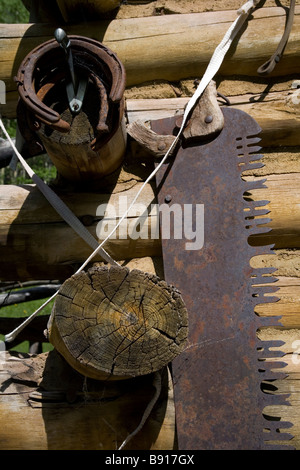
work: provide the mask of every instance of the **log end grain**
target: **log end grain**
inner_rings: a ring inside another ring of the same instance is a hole
[[[117,380],[149,374],[161,369],[179,355],[185,345],[188,332],[188,316],[183,300],[177,289],[167,284],[156,276],[136,269],[130,270],[125,267],[105,267],[93,267],[89,271],[76,274],[67,280],[60,289],[54,305],[48,326],[49,340],[72,367],[84,376],[100,380]]]

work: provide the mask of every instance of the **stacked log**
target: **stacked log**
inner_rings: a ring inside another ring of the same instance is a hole
[[[299,113],[300,93],[298,87],[299,30],[300,5],[296,6],[294,26],[283,58],[269,77],[257,77],[257,70],[274,52],[284,29],[285,11],[267,1],[263,8],[257,10],[234,45],[216,78],[218,90],[227,97],[232,105],[249,113],[260,123],[265,167],[245,174],[244,179],[266,178],[266,188],[254,191],[246,197],[269,200],[272,232],[251,238],[250,243],[257,245],[274,244],[273,255],[255,257],[251,262],[256,267],[274,266],[276,270],[279,302],[259,305],[255,313],[264,316],[281,315],[281,326],[277,328],[265,328],[258,333],[262,339],[282,340],[287,379],[276,381],[276,393],[288,393],[290,406],[272,407],[265,412],[275,418],[292,422],[291,434],[295,436],[291,442],[296,449],[300,448],[300,418],[297,404],[299,400],[300,384],[298,371],[300,318],[299,193],[300,169]],[[129,124],[137,120],[147,121],[180,113],[195,88],[194,79],[202,76],[214,49],[233,20],[240,5],[240,1],[216,2],[176,2],[168,0],[121,6],[115,17],[108,22],[100,18],[94,23],[67,25],[68,34],[76,33],[96,38],[112,49],[124,63],[127,73],[126,108]],[[1,187],[0,270],[2,279],[65,279],[72,275],[91,251],[56,214],[33,185]],[[103,187],[97,192],[78,192],[57,190],[62,198],[100,242],[103,238],[99,230],[103,216],[98,207],[115,207],[119,195],[127,196],[130,202],[152,169],[153,158],[138,149],[133,141],[125,166],[103,181]],[[53,26],[39,23],[28,25],[0,25],[1,68],[0,77],[7,85],[7,104],[0,108],[5,117],[15,117],[17,94],[13,77],[21,60],[34,47],[53,36]],[[163,276],[160,240],[149,238],[150,229],[158,225],[157,213],[149,213],[143,223],[144,237],[111,239],[105,246],[112,256],[123,264]],[[174,430],[172,399],[169,394],[169,399],[158,407],[158,415],[166,405],[168,412],[160,433],[152,448],[168,449],[173,446]],[[105,415],[106,429],[100,428],[104,435],[111,434],[103,446],[110,449],[120,422],[111,424]],[[149,183],[139,201],[146,207],[156,200],[155,188]],[[35,409],[38,434],[42,428],[44,410],[37,399]],[[39,445],[38,438],[24,443],[24,448],[33,444],[47,449],[47,437],[44,430]],[[135,226],[138,216],[135,212],[127,223],[126,228]],[[16,420],[11,422],[11,446],[15,445],[12,435],[17,428]],[[131,444],[151,447],[148,441]],[[59,448],[60,443],[51,441],[50,447]],[[117,219],[125,208],[118,205]],[[53,426],[48,413],[47,422],[53,432]],[[22,400],[23,411],[28,417],[28,410]],[[146,405],[146,400],[139,404],[141,411]],[[93,260],[103,265],[99,256]],[[129,430],[121,428],[122,437]],[[158,433],[156,428],[144,433]]]
[[[125,66],[127,77],[127,87],[159,79],[173,82],[190,77],[198,78],[202,76],[214,50],[221,40],[225,32],[236,17],[236,10],[192,14],[143,17],[137,23],[136,18],[117,19],[110,21],[109,25],[103,21],[68,25],[66,34],[74,34],[91,37],[98,40],[114,51]],[[231,52],[221,68],[220,73],[229,76],[236,75],[257,76],[257,69],[274,53],[285,25],[285,16],[281,7],[260,8],[253,14],[253,18],[248,24],[246,30],[234,44]],[[5,80],[7,92],[7,108],[2,111],[5,116],[11,117],[15,114],[16,92],[16,85],[13,80],[22,59],[39,44],[53,37],[53,26],[45,24],[32,24],[28,25],[0,25],[0,45],[2,52],[0,62],[0,80]],[[271,75],[286,75],[299,73],[297,64],[299,35],[300,7],[296,6],[294,27],[279,68],[275,68]]]

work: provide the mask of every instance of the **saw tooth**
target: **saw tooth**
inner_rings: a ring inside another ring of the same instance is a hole
[[[255,298],[255,302],[256,304],[271,303],[279,302],[280,298],[276,296],[264,296],[264,293],[258,293],[256,292],[252,294],[252,297]]]
[[[265,218],[252,219],[253,226],[254,225],[258,226],[261,225],[266,224],[271,222],[272,220],[273,219],[267,217]]]
[[[286,367],[287,363],[279,361],[271,361],[262,360],[264,361],[259,361],[259,371],[264,380],[268,381],[272,380],[276,380],[285,378],[288,374],[282,370],[280,370]],[[276,395],[276,397],[282,397],[285,395]]]
[[[276,268],[271,268],[267,267],[269,268],[255,268],[252,273],[251,277],[252,281],[252,287],[256,286],[269,284],[278,282],[278,281],[277,277],[273,276],[274,272],[278,271],[277,270]]]
[[[262,179],[251,181],[245,181],[245,184],[247,187],[245,191],[245,193],[257,189],[263,189],[268,187],[264,184],[267,180],[266,178],[262,178]]]
[[[268,224],[273,220],[269,218],[262,218],[260,219],[253,219],[251,220],[251,224],[246,225],[245,227],[247,230],[249,234],[249,236],[254,235],[258,235],[269,232],[273,229],[269,226],[265,226]]]
[[[255,268],[254,268],[252,273],[252,277],[258,278],[262,278],[264,279],[269,277],[267,276],[272,276],[277,270],[277,268],[271,267],[257,267]]]
[[[248,146],[251,145],[256,144],[260,142],[261,142],[261,137],[257,136],[258,135],[252,136],[254,135],[250,135],[246,137],[246,142]]]
[[[265,450],[278,450],[276,451],[285,450],[295,450],[295,449],[292,444],[286,443],[288,444],[279,445],[281,444],[275,444],[271,443],[269,446],[267,441],[265,444]],[[289,440],[293,438],[295,436],[291,436],[289,439]]]
[[[290,396],[289,394],[285,394],[269,393],[263,392],[263,399],[265,408],[269,406],[290,406],[288,400]],[[283,379],[287,376],[285,375],[281,377],[279,379]],[[278,376],[276,376],[276,379],[271,379],[274,380],[278,380]]]
[[[257,347],[258,355],[259,355],[259,359],[267,359],[277,357],[282,357],[286,354],[278,348],[285,344],[284,342],[280,341],[260,341],[260,343]]]
[[[276,421],[271,422],[271,421],[267,422],[266,420],[266,425],[267,427],[265,428],[264,437],[266,445],[272,445],[273,450],[274,448],[274,444],[270,441],[290,441],[294,436],[289,433],[283,432],[280,430],[284,429],[292,427],[293,426],[283,426],[284,423]],[[286,446],[292,445],[287,443],[285,444],[275,444],[277,450],[278,449],[286,450]]]
[[[244,146],[248,146],[252,145],[257,144],[260,142],[261,142],[261,138],[256,134],[255,135],[251,134],[253,135],[242,136],[236,137],[236,142],[238,147]]]
[[[254,208],[259,207],[266,206],[271,202],[268,200],[261,200],[255,201],[251,200],[247,200],[247,204],[250,208],[252,207]]]
[[[261,365],[259,371],[261,379],[261,383],[270,381],[282,380],[286,379],[286,378],[288,374],[283,372],[284,371],[279,372],[279,371],[268,370],[265,365]],[[289,404],[286,401],[288,397],[289,396],[282,395],[276,394],[278,395],[272,395],[264,394],[263,398],[264,406],[265,407],[273,404],[280,405],[285,405]],[[271,402],[271,397],[275,397],[272,399],[276,402],[275,403]],[[284,367],[284,365],[280,365],[280,369]],[[282,397],[283,401],[281,402],[280,400]]]
[[[246,220],[251,219],[255,218],[253,217],[258,217],[264,215],[266,215],[270,213],[270,211],[268,208],[264,208],[260,209],[253,207],[249,208],[245,208],[244,211],[245,218]]]
[[[271,245],[255,246],[255,252],[254,256],[264,256],[269,255],[273,253],[274,244],[269,244]],[[272,268],[268,268],[266,269],[270,269]],[[275,270],[276,272],[276,269]]]
[[[278,292],[279,288],[275,286],[271,285],[252,285],[253,290],[256,291],[252,294],[253,298],[255,296],[261,296],[265,294],[271,293]]]
[[[255,152],[256,153],[249,153],[247,156],[248,160],[251,161],[256,161],[261,160],[263,159],[263,155]],[[263,166],[265,165],[262,162]]]
[[[275,283],[278,282],[278,278],[277,278],[274,276],[266,276],[260,275],[262,276],[256,275],[251,277],[253,280],[253,284],[252,282],[253,287],[258,286],[267,285],[271,283]]]
[[[267,419],[265,415],[265,419],[267,423],[267,428],[265,428],[271,431],[269,432],[279,432],[280,429],[288,429],[292,427],[293,426],[292,423],[288,422],[284,422],[273,418],[273,420]]]
[[[252,296],[255,300],[256,305],[257,304],[268,303],[273,303],[279,301],[280,299],[278,296],[274,295],[265,295],[268,294],[274,294],[278,292],[279,288],[275,286],[265,285],[252,285]]]
[[[272,327],[282,327],[281,320],[282,316],[278,315],[274,315],[272,316],[259,316],[261,329],[263,328]]]
[[[261,151],[261,147],[259,146],[251,145],[247,145],[247,146],[246,150],[248,155],[252,157],[254,153],[257,154],[257,158],[262,159],[263,157],[263,155],[259,153]]]

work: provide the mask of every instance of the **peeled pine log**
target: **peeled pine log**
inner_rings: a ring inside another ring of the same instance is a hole
[[[74,275],[63,284],[56,298],[48,325],[49,340],[72,367],[84,376],[99,380],[119,380],[148,374],[159,371],[180,354],[187,340],[188,328],[187,311],[180,294],[175,287],[169,286],[156,276],[139,271],[117,266],[109,268],[104,266]]]
[[[34,185],[15,186],[11,185],[0,186],[0,277],[1,281],[18,280],[23,281],[35,279],[65,279],[74,273],[91,253],[90,247],[64,222]],[[251,237],[250,244],[260,245],[276,243],[276,248],[300,248],[299,201],[300,173],[292,173],[284,175],[271,175],[267,177],[266,188],[254,190],[247,196],[255,200],[264,200],[271,201],[268,207],[271,211],[268,215],[272,220],[269,226],[273,231]],[[161,255],[161,242],[159,236],[159,225],[155,191],[150,183],[145,187],[133,209],[122,223],[113,237],[106,242],[105,248],[114,259],[121,260]],[[63,193],[59,194],[68,207],[79,217],[99,242],[113,229],[118,219],[123,216],[142,184],[137,182],[128,190],[120,185],[115,188],[120,190],[111,194],[91,193]],[[96,255],[93,261],[102,261],[101,255]],[[150,210],[153,204],[155,209]]]
[[[114,51],[125,66],[128,86],[158,79],[174,81],[189,77],[202,77],[215,49],[236,17],[236,10],[202,13],[155,16],[141,18],[119,19],[112,20],[108,25],[105,21],[67,25],[67,35],[75,34],[95,38]],[[253,13],[253,18],[248,22],[247,29],[243,32],[226,58],[220,70],[221,75],[257,75],[257,68],[270,58],[277,46],[284,30],[286,17],[284,9],[275,7],[259,9]],[[18,25],[1,24],[0,29],[0,80],[4,80],[8,92],[17,89],[13,79],[22,60],[36,46],[53,37],[53,26],[44,24]],[[298,45],[300,37],[300,6],[296,6],[294,23],[284,55],[271,75],[281,76],[298,72]],[[6,110],[4,105],[1,113],[6,118]],[[11,107],[11,100],[8,95],[7,100]]]
[[[127,380],[104,382],[86,378],[70,367],[60,355],[54,350],[48,353],[33,355],[6,352],[0,364],[0,386],[2,391],[0,395],[0,421],[6,425],[0,428],[0,450],[116,450],[138,427],[146,410],[157,392],[155,387],[154,374]],[[123,450],[174,450],[175,434],[175,417],[172,382],[168,371],[165,367],[160,374],[161,379],[159,396],[151,413],[141,430],[131,438]]]
[[[300,329],[300,278],[284,277],[277,277],[278,281],[272,285],[278,288],[278,290],[274,295],[279,299],[277,302],[260,304],[255,307],[255,312],[260,316],[270,317],[275,316],[280,316],[280,323],[283,329]],[[267,296],[271,294],[266,294]]]
[[[0,189],[1,194],[0,201],[0,214],[2,210],[0,229],[0,277],[2,281],[8,280],[59,279],[63,280],[72,275],[92,252],[90,246],[77,235],[72,228],[66,224],[34,185],[15,186],[11,185],[2,185]],[[115,225],[117,220],[124,214],[142,183],[135,184],[131,181],[126,191],[126,184],[118,186],[120,193],[58,193],[66,204],[99,241],[104,238]],[[141,229],[137,232],[138,216],[148,207],[156,201],[152,186],[148,184],[142,193],[136,208],[130,212],[119,228],[115,236],[107,241],[105,248],[115,260],[138,258],[146,256],[158,256],[162,253],[158,230],[157,214],[152,213],[142,219]],[[105,211],[107,211],[107,220],[104,224],[102,235],[99,231],[99,225],[103,219]],[[100,255],[96,255],[92,262],[103,261]],[[151,232],[156,234],[156,238],[151,238]],[[131,175],[132,180],[138,176]]]

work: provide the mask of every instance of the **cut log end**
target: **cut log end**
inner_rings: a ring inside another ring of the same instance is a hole
[[[182,297],[175,287],[168,285],[156,276],[135,269],[131,271],[125,267],[109,267],[95,267],[86,272],[75,274],[63,284],[56,299],[48,325],[49,340],[75,370],[85,376],[101,380],[126,379],[132,377],[149,374],[161,369],[181,353],[186,343],[188,330],[188,316]]]

